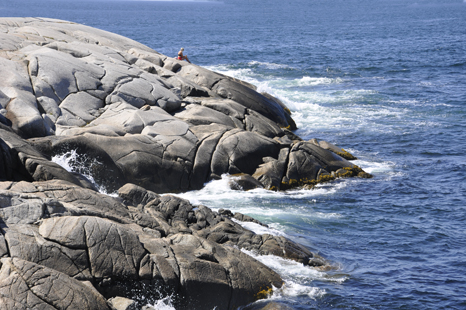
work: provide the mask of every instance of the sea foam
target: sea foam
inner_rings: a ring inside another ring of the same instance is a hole
[[[81,155],[76,152],[76,150],[72,150],[61,154],[59,154],[52,157],[52,161],[60,165],[69,172],[75,172],[80,174],[84,176],[88,180],[97,188],[100,193],[107,195],[113,196],[117,196],[117,194],[108,192],[105,186],[98,184],[92,175],[86,155]],[[100,165],[102,164],[95,159],[91,159],[92,164]]]

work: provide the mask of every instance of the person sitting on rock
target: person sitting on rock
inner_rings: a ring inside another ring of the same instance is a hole
[[[190,63],[191,63],[188,58],[187,55],[183,55],[184,48],[181,48],[179,52],[178,51],[178,55],[177,59],[180,60],[185,60]]]

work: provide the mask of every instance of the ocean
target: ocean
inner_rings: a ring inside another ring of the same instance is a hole
[[[224,208],[250,215],[269,225],[268,233],[284,235],[307,246],[333,263],[335,270],[318,271],[272,256],[256,257],[280,273],[287,283],[283,289],[276,290],[271,298],[297,309],[466,309],[466,0],[226,0],[222,2],[1,0],[0,16],[32,16],[57,18],[84,24],[124,35],[147,45],[161,53],[174,57],[181,46],[193,63],[249,82],[279,98],[288,105],[299,128],[296,133],[305,139],[325,140],[346,149],[358,157],[356,164],[375,176],[371,179],[344,179],[321,185],[311,190],[294,190],[280,193],[261,190],[240,192],[227,189],[227,178],[206,184],[205,189],[179,194],[197,204],[203,204],[215,209]],[[159,301],[158,308],[173,309],[167,299]],[[250,228],[258,232],[264,229],[251,224]]]

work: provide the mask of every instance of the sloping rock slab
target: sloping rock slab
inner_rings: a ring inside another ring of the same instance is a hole
[[[3,309],[11,310],[32,309],[63,309],[100,310],[109,309],[105,299],[98,293],[81,282],[55,270],[30,262],[16,258],[4,258],[0,260],[1,265],[0,272],[0,303]]]

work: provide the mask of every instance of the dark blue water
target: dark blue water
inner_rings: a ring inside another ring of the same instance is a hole
[[[265,261],[285,277],[290,290],[277,293],[274,298],[298,309],[466,309],[466,66],[466,2],[451,0],[310,0],[197,2],[77,1],[4,1],[0,3],[0,16],[38,16],[64,19],[118,33],[143,43],[166,55],[174,56],[182,45],[192,62],[254,83],[262,90],[276,95],[289,105],[300,128],[297,133],[303,137],[323,139],[343,147],[358,156],[357,164],[376,177],[369,180],[341,180],[310,191],[299,190],[281,194],[265,192],[232,193],[219,182],[186,196],[215,208],[225,207],[257,217],[281,232],[319,252],[333,262],[339,269],[317,274],[271,259]]]

